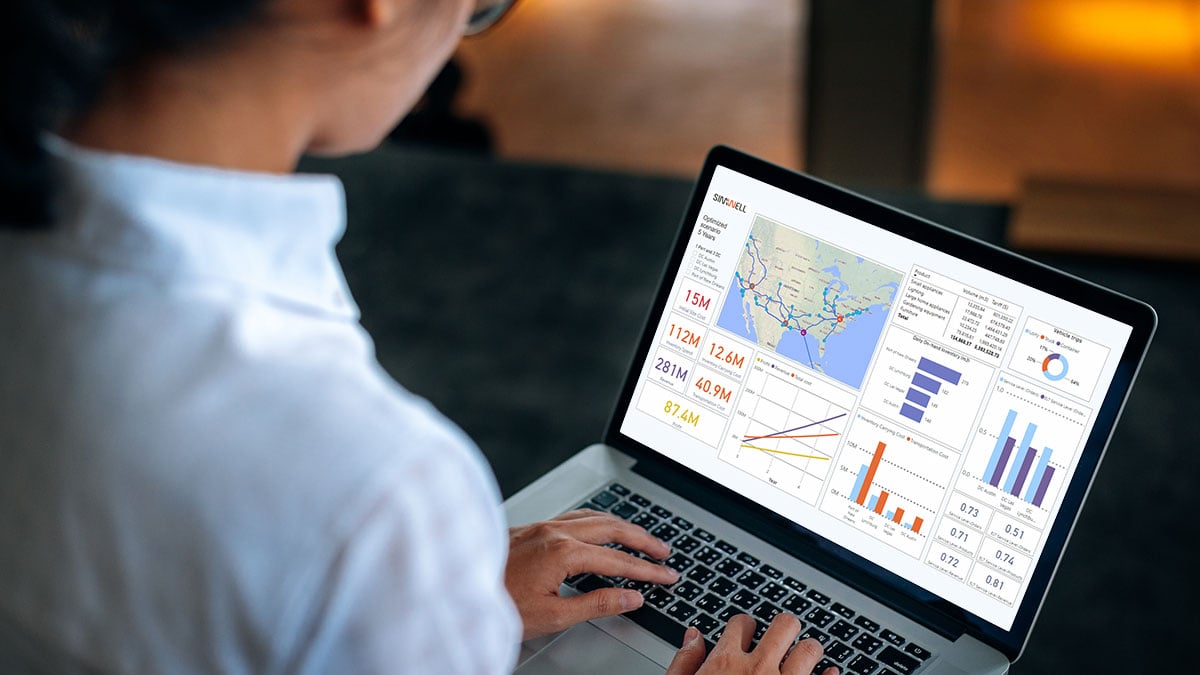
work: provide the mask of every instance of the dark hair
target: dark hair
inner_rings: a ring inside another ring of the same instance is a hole
[[[11,0],[8,18],[0,22],[0,227],[42,228],[52,221],[53,180],[48,156],[42,144],[43,133],[60,131],[63,125],[92,105],[116,70],[154,55],[188,50],[261,13],[266,0]]]

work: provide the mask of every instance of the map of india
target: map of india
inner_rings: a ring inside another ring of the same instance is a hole
[[[762,216],[756,216],[718,318],[718,326],[853,387],[860,387],[903,277],[901,273],[815,239]]]

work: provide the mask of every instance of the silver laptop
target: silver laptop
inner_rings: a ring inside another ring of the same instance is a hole
[[[673,546],[669,564],[683,573],[671,588],[587,574],[565,580],[564,594],[621,584],[643,591],[647,603],[632,614],[598,620],[523,645],[519,673],[660,673],[668,665],[690,624],[715,643],[730,615],[745,612],[757,618],[760,632],[780,611],[797,614],[807,635],[824,643],[827,662],[851,673],[1004,673],[1020,655],[1157,323],[1150,306],[806,176],[719,146],[707,158],[603,443],[585,449],[505,502],[511,524],[542,520],[581,506],[607,511],[643,526]]]

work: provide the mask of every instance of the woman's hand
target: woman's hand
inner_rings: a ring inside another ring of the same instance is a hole
[[[814,671],[823,654],[823,646],[811,637],[792,644],[801,631],[801,622],[792,614],[780,614],[776,616],[755,648],[749,651],[756,624],[749,615],[740,614],[731,618],[711,654],[706,658],[704,641],[699,631],[692,626],[687,629],[683,644],[667,670],[667,675],[695,675],[742,674],[765,675],[776,673],[783,675],[808,675]],[[824,670],[822,675],[836,675],[839,669],[832,667]]]
[[[667,558],[670,548],[642,528],[610,515],[586,509],[572,511],[550,520],[510,529],[510,547],[505,576],[506,586],[524,623],[523,640],[559,631],[589,619],[623,613],[640,607],[645,601],[640,593],[632,589],[609,588],[599,589],[573,597],[559,597],[559,586],[567,577],[583,573],[616,576],[662,584],[672,584],[679,579],[678,572],[603,545],[614,542],[659,559]]]

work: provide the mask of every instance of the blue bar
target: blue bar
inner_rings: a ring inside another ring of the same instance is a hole
[[[1011,434],[1016,417],[1016,410],[1009,410],[1005,422],[997,438],[993,453],[990,459],[986,470],[980,479],[985,482],[990,482],[1002,453],[1005,442]]]
[[[918,369],[923,371],[953,385],[957,385],[961,377],[961,373],[923,357],[919,360]]]
[[[1037,428],[1037,424],[1029,423],[1021,442],[1017,447],[1018,457],[1024,457],[1023,453],[1029,451],[1035,433]],[[1011,494],[1021,465],[1021,461],[1015,461],[1010,464],[1009,476],[1006,480],[1004,491]]]
[[[901,415],[917,423],[920,423],[923,417],[923,411],[906,403],[901,406],[900,413]]]
[[[894,511],[888,511],[886,514],[886,519],[891,521],[894,517]]]
[[[1034,499],[1037,489],[1041,482],[1044,473],[1050,460],[1052,454],[1052,450],[1046,446],[1043,450],[1032,479],[1024,497],[1025,501],[1032,503]]]
[[[921,407],[927,407],[932,396],[921,392],[911,387],[906,394],[906,400],[907,400]]]
[[[918,372],[915,372],[912,379],[912,385],[920,388],[934,395],[939,394],[941,383],[934,379],[926,376]]]
[[[872,495],[867,506],[868,509],[874,511],[875,507],[878,500],[878,495]]]
[[[860,492],[865,479],[865,476],[868,470],[868,465],[862,464],[852,491],[849,497],[852,501],[857,501]]]
[[[904,523],[903,525],[906,529],[911,530],[912,528],[911,524],[909,523]]]

